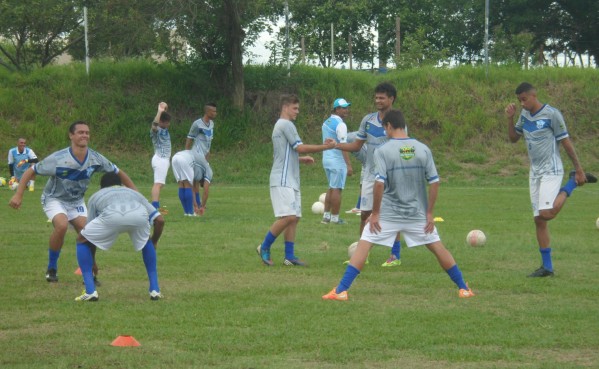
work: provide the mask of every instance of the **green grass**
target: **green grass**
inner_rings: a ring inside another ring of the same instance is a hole
[[[348,303],[321,301],[321,296],[340,281],[347,246],[358,238],[358,216],[346,215],[347,227],[323,226],[309,208],[324,190],[322,186],[303,186],[304,217],[298,226],[297,251],[311,265],[306,269],[282,267],[282,240],[273,245],[274,268],[263,267],[254,252],[273,220],[267,186],[213,185],[206,217],[193,219],[181,217],[175,185],[169,184],[163,192],[162,201],[170,210],[165,231],[158,250],[158,269],[164,300],[155,303],[148,299],[145,271],[140,254],[134,252],[126,236],[121,236],[110,252],[98,252],[101,282],[99,303],[75,303],[73,299],[82,291],[81,279],[72,272],[77,268],[73,232],[69,232],[59,264],[59,284],[47,284],[43,278],[47,261],[47,240],[52,227],[46,222],[39,203],[40,192],[26,193],[23,208],[18,212],[6,207],[0,215],[3,232],[0,244],[0,367],[7,368],[486,368],[591,368],[599,366],[599,255],[595,220],[599,214],[593,202],[599,194],[599,187],[591,184],[576,190],[557,219],[551,222],[556,277],[549,279],[529,279],[524,276],[540,265],[526,186],[474,187],[442,186],[436,212],[446,221],[437,224],[443,241],[452,252],[477,297],[467,300],[457,299],[457,290],[426,248],[402,249],[402,266],[391,270],[379,267],[389,254],[387,248],[377,247],[371,253],[370,262],[351,289]],[[483,229],[489,242],[476,249],[464,244],[468,230]],[[136,348],[111,347],[110,343],[119,335],[133,335],[142,345]],[[353,207],[358,188],[351,179],[344,194],[343,210]],[[6,204],[13,192],[0,188],[0,201]],[[148,197],[149,185],[139,187]]]

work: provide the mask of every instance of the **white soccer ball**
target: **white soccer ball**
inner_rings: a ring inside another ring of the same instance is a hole
[[[10,183],[9,188],[14,191],[15,190],[18,188],[19,183],[17,181],[13,181],[15,182]]]
[[[597,218],[596,223],[596,228],[599,229],[599,218]]]
[[[469,232],[467,236],[466,241],[469,245],[475,247],[484,245],[486,242],[486,237],[484,233],[480,230],[473,230]]]
[[[311,209],[314,214],[323,214],[324,212],[324,205],[322,202],[318,201],[314,203],[313,204],[311,208]]]
[[[357,248],[358,244],[358,242],[355,242],[350,245],[349,246],[347,252],[348,250],[348,256],[351,260],[351,258],[355,252]]]
[[[326,193],[322,193],[319,197],[319,202],[323,203],[324,205],[326,198]]]

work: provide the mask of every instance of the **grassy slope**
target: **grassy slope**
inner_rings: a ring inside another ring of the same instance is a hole
[[[92,146],[104,153],[128,171],[136,181],[151,181],[149,162],[152,148],[147,132],[158,101],[167,101],[175,118],[171,129],[175,151],[182,149],[189,124],[200,115],[204,101],[216,101],[219,105],[212,164],[219,183],[266,183],[271,160],[270,131],[278,112],[278,98],[281,92],[296,92],[302,100],[301,113],[296,125],[305,143],[320,141],[320,125],[329,113],[331,103],[336,97],[343,96],[352,102],[352,113],[348,121],[351,130],[356,130],[363,115],[373,110],[372,90],[379,81],[389,80],[399,88],[397,106],[403,110],[409,122],[410,133],[432,147],[442,178],[449,184],[524,184],[528,166],[524,144],[511,145],[507,142],[502,108],[509,102],[515,102],[513,91],[519,82],[526,80],[538,86],[541,100],[562,109],[584,167],[588,170],[599,171],[599,148],[596,143],[599,132],[599,105],[595,103],[598,97],[599,72],[595,70],[545,68],[537,70],[491,69],[487,78],[481,68],[420,69],[375,76],[364,72],[296,67],[288,78],[284,69],[269,67],[246,67],[247,109],[243,113],[232,109],[227,98],[211,81],[209,71],[188,71],[169,66],[136,61],[118,64],[98,63],[92,65],[89,78],[81,65],[46,68],[25,76],[0,74],[0,128],[4,133],[0,139],[0,152],[6,152],[19,136],[27,137],[31,146],[42,157],[68,144],[66,132],[69,123],[82,118],[92,124]],[[322,179],[322,168],[317,165],[303,169],[303,183],[318,184]],[[566,167],[571,166],[566,157]]]

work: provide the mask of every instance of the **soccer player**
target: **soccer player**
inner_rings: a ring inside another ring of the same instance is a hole
[[[361,191],[364,174],[364,168],[366,160],[367,144],[363,144],[360,150],[356,152],[352,152],[352,156],[354,156],[361,164],[360,183],[359,181],[360,187],[360,191]],[[357,202],[355,207],[347,211],[346,210],[346,214],[355,214],[359,215],[361,212],[360,207],[360,203],[361,197],[359,193]],[[347,142],[351,143],[357,140],[357,131],[348,133]]]
[[[391,110],[384,115],[383,128],[390,140],[378,148],[374,153],[376,183],[374,185],[372,211],[357,247],[338,286],[322,297],[326,300],[337,300],[344,301],[348,299],[347,291],[364,266],[368,254],[373,244],[377,244],[391,247],[395,241],[399,232],[401,232],[408,247],[424,245],[435,255],[439,263],[459,289],[458,295],[461,299],[475,296],[464,281],[461,272],[452,255],[443,245],[435,227],[433,213],[439,187],[439,179],[430,149],[425,145],[407,135],[405,120],[400,110]]]
[[[23,175],[30,165],[38,162],[39,161],[34,151],[30,148],[26,146],[26,138],[19,138],[16,147],[10,149],[8,153],[8,166],[12,181],[20,182]],[[26,184],[30,192],[34,192],[34,177]]]
[[[299,166],[300,162],[306,164],[314,164],[314,158],[310,156],[298,156],[302,154],[315,153],[335,148],[336,141],[332,139],[326,139],[323,144],[316,145],[304,144],[301,139],[293,122],[299,114],[299,100],[297,96],[285,94],[281,98],[281,110],[280,117],[275,124],[272,135],[273,149],[273,163],[270,175],[270,195],[276,221],[270,227],[262,243],[258,245],[257,251],[263,264],[269,266],[274,264],[271,258],[271,246],[280,234],[284,233],[285,249],[284,265],[291,266],[306,266],[306,264],[297,257],[294,250],[297,225],[301,217],[300,170]]]
[[[363,145],[367,144],[366,161],[363,168],[364,174],[362,181],[360,205],[361,214],[360,233],[361,235],[367,220],[372,210],[373,198],[373,189],[375,181],[374,162],[374,151],[388,140],[382,125],[382,120],[385,114],[391,110],[397,96],[397,92],[394,86],[387,82],[383,82],[375,87],[375,104],[378,111],[367,115],[362,120],[358,132],[356,140],[351,143],[339,144],[338,148],[342,150],[356,152],[360,151]],[[398,233],[397,238],[392,247],[390,256],[382,265],[382,267],[393,267],[401,265],[401,252],[400,234]]]
[[[150,135],[154,148],[154,154],[151,163],[154,174],[154,183],[151,192],[152,205],[166,215],[166,209],[160,209],[160,193],[162,188],[165,184],[168,171],[170,165],[171,147],[171,141],[169,131],[171,116],[167,113],[168,105],[161,101],[158,106],[158,110],[156,116],[153,121],[151,126]]]
[[[339,213],[341,205],[342,190],[344,189],[347,176],[353,174],[353,170],[351,164],[348,153],[340,150],[328,150],[323,152],[323,165],[328,182],[329,187],[326,193],[323,218],[321,223],[326,224],[330,223],[340,225],[347,224],[344,220],[339,218]],[[342,98],[337,98],[333,104],[333,111],[331,115],[322,125],[322,133],[323,141],[329,138],[333,139],[338,143],[347,143],[347,126],[343,120],[348,116],[351,103]]]
[[[122,183],[128,187],[136,190],[135,186],[127,174],[99,153],[89,148],[90,129],[87,123],[83,121],[76,121],[69,126],[69,135],[71,146],[53,153],[25,171],[21,179],[26,183],[35,175],[50,176],[41,198],[44,212],[53,225],[53,230],[49,240],[49,260],[46,275],[47,282],[58,282],[58,261],[69,223],[73,225],[78,234],[86,224],[87,210],[84,200],[84,196],[92,176],[96,171],[103,172],[115,172],[121,179]],[[19,209],[21,205],[25,186],[20,185],[8,204],[15,209]],[[97,274],[97,267],[94,263],[94,273]]]
[[[93,262],[92,249],[98,248],[109,251],[120,233],[128,233],[136,252],[141,250],[149,281],[149,292],[151,300],[158,300],[162,297],[158,283],[156,249],[164,227],[164,218],[141,194],[133,190],[122,186],[121,178],[114,172],[103,174],[101,181],[101,190],[91,196],[88,203],[89,209],[87,223],[80,233],[77,238],[77,258],[85,284],[85,292],[74,301],[98,301],[99,297],[94,280],[92,270]],[[154,225],[154,232],[150,238],[151,223]]]
[[[211,167],[204,157],[194,150],[183,150],[174,155],[172,161],[172,169],[179,186],[179,198],[184,211],[184,216],[189,216],[204,215],[209,193],[210,184],[213,175]],[[203,192],[201,200],[199,200],[199,187],[203,186]]]
[[[192,149],[195,150],[203,156],[209,161],[210,150],[214,132],[214,124],[213,119],[215,119],[217,115],[217,107],[215,103],[211,102],[204,105],[204,116],[193,122],[188,133],[185,145],[185,149],[188,150]]]
[[[564,204],[575,188],[583,185],[587,182],[592,183],[597,182],[597,178],[591,174],[585,173],[579,161],[562,115],[559,110],[547,104],[543,104],[538,100],[536,90],[530,83],[524,82],[517,87],[515,92],[522,108],[518,121],[514,124],[516,105],[512,103],[507,105],[505,112],[507,118],[508,136],[511,142],[516,143],[523,135],[526,142],[530,164],[529,179],[530,195],[536,231],[536,235],[542,262],[541,266],[527,277],[545,277],[554,275],[551,253],[550,235],[547,222],[555,218],[561,210]],[[564,148],[574,167],[570,173],[568,182],[560,189],[564,171],[559,149],[560,144]]]

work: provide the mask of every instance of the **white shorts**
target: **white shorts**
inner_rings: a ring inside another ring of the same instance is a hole
[[[131,240],[136,251],[139,251],[145,247],[150,235],[150,225],[146,209],[140,207],[135,213],[131,212],[125,214],[113,213],[106,215],[101,214],[99,217],[95,218],[86,225],[80,234],[97,247],[103,250],[109,250],[116,240],[119,234],[124,233],[128,233]]]
[[[373,193],[374,185],[375,181],[363,181],[361,184],[361,191],[360,210],[365,211],[372,211],[373,201]]]
[[[299,218],[301,215],[301,192],[288,187],[270,187],[270,195],[275,217],[281,217],[294,215]]]
[[[538,216],[540,210],[552,209],[555,199],[559,193],[561,187],[562,177],[561,175],[548,175],[540,177],[530,178],[529,179],[530,198],[534,217]]]
[[[68,221],[71,221],[79,217],[87,217],[87,209],[85,204],[83,200],[77,204],[66,204],[56,199],[52,198],[43,198],[42,203],[43,209],[48,219],[52,220],[55,216],[59,214],[63,214],[67,216]]]
[[[173,173],[175,177],[178,182],[186,180],[192,185],[194,177],[194,172],[193,167],[179,152],[173,156],[172,161],[172,167]]]
[[[401,232],[405,242],[408,247],[412,247],[434,243],[441,240],[435,227],[432,233],[425,233],[424,229],[426,225],[426,221],[395,222],[380,221],[381,229],[379,233],[375,234],[371,232],[369,223],[366,224],[360,238],[374,244],[392,247],[398,233]]]
[[[155,154],[152,158],[151,164],[154,172],[154,183],[165,184],[168,171],[170,164],[169,158],[164,158],[160,157]]]

